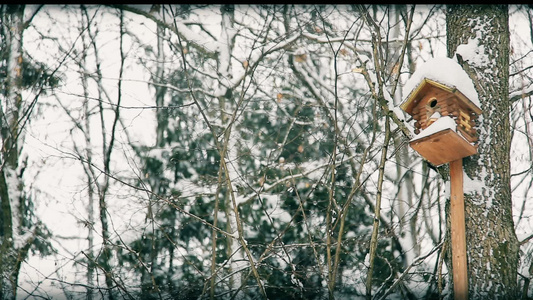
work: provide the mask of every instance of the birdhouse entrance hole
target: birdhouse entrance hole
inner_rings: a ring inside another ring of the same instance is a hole
[[[434,97],[430,99],[429,99],[426,106],[426,114],[427,116],[426,127],[430,125],[436,121],[441,115],[440,114],[440,106],[436,105],[438,104],[438,100]]]

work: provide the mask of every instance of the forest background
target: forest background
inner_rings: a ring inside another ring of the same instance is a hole
[[[409,92],[405,85],[418,66],[435,57],[453,57],[447,51],[446,5],[403,6],[269,5],[148,5],[114,6],[70,5],[1,5],[2,138],[1,231],[2,298],[130,299],[289,299],[358,298],[390,299],[450,297],[452,292],[446,221],[449,192],[446,167],[434,168],[408,147],[413,121],[398,108]],[[533,297],[529,284],[533,271],[533,201],[533,134],[533,7],[508,6],[509,41],[508,110],[509,121],[510,189],[512,193],[512,224],[520,247],[515,289],[523,298]],[[480,43],[489,33],[478,26],[465,46],[481,60],[489,50]],[[475,193],[480,182],[465,175],[465,193]]]

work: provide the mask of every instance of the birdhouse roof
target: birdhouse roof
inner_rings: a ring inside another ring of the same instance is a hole
[[[412,75],[403,88],[403,94],[408,96],[400,106],[405,112],[410,113],[415,104],[414,101],[423,93],[428,92],[428,89],[437,88],[454,94],[476,113],[481,114],[480,105],[477,92],[470,77],[454,59],[444,57],[430,59],[420,66]]]
[[[438,89],[443,90],[450,93],[454,95],[458,98],[469,108],[477,114],[481,114],[481,109],[472,101],[454,86],[449,86],[445,84],[426,78],[424,78],[410,93],[404,102],[400,106],[400,108],[409,114],[412,114],[412,109],[416,106],[421,95],[427,94],[430,90],[434,89]]]

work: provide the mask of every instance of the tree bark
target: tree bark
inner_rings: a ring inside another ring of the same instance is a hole
[[[510,109],[508,80],[509,76],[509,42],[508,7],[503,5],[478,6],[474,5],[447,6],[447,42],[448,56],[452,57],[457,52],[457,60],[472,79],[478,94],[483,113],[478,122],[479,143],[478,154],[464,160],[465,170],[465,212],[469,289],[469,299],[518,299],[517,280],[517,271],[519,256],[519,244],[514,230],[510,183],[510,152],[511,132],[509,118]],[[462,44],[475,45],[476,40],[478,44],[474,49],[479,52],[472,55],[458,46]]]
[[[20,233],[21,233],[20,223],[21,219],[20,212],[20,203],[22,195],[23,182],[18,172],[20,148],[19,114],[22,103],[21,91],[22,87],[22,45],[23,25],[24,5],[8,5],[2,8],[2,29],[3,35],[6,54],[7,73],[5,79],[5,89],[0,109],[0,117],[2,145],[0,163],[0,199],[1,203],[0,210],[1,214],[0,243],[0,299],[15,299],[19,272],[22,260],[26,258],[27,250],[23,251]]]

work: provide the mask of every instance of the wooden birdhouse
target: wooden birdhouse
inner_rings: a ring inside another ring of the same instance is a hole
[[[478,139],[475,127],[476,119],[482,112],[479,107],[456,88],[424,77],[419,84],[411,92],[406,99],[399,107],[415,119],[415,137],[410,141],[410,146],[431,163],[436,166],[469,156],[477,153],[477,143]]]

